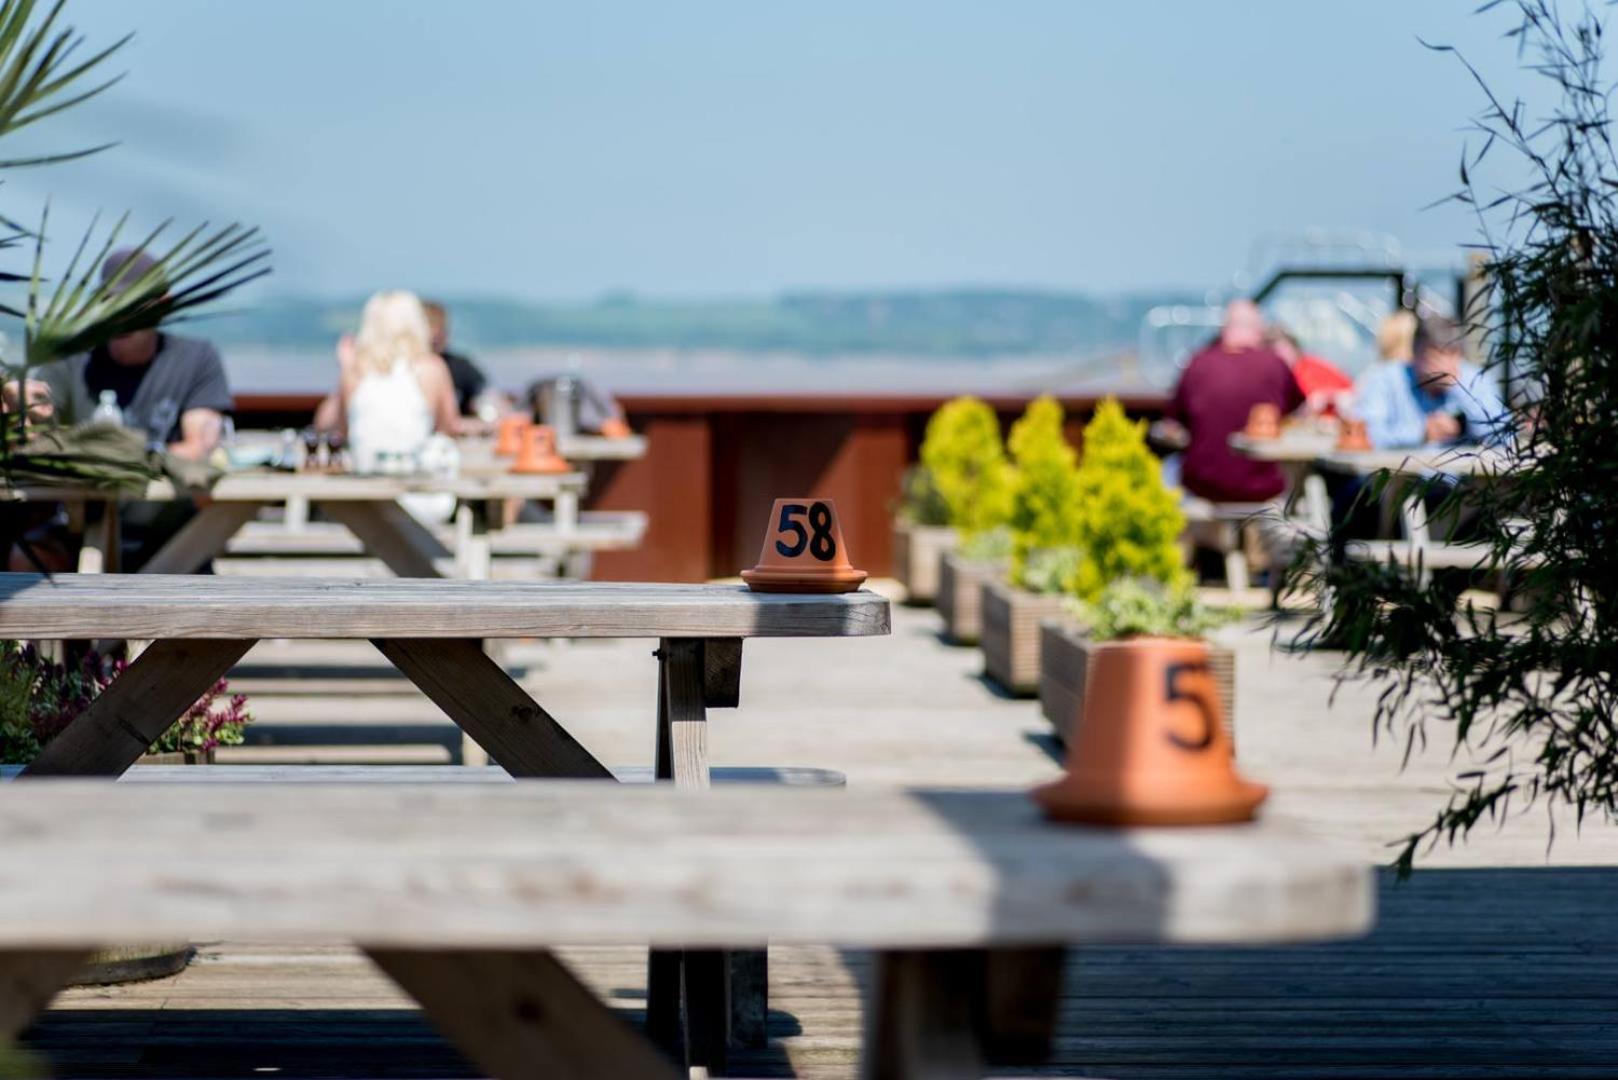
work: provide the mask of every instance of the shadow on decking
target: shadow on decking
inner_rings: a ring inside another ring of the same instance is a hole
[[[52,1009],[21,1041],[29,1060],[17,1071],[0,1058],[0,1076],[74,1078],[184,1077],[327,1080],[394,1078],[448,1080],[482,1076],[413,1009]],[[769,1018],[770,1045],[766,1049],[731,1052],[747,1076],[789,1076],[793,1074],[779,1039],[803,1033],[795,1016],[772,1009]],[[617,1010],[619,1016],[639,1029],[645,1014],[638,1008]]]

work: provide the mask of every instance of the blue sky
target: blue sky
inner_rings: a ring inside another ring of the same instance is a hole
[[[1511,88],[1521,86],[1499,16],[1473,17],[1474,0],[1186,0],[856,3],[543,3],[525,0],[69,0],[69,17],[96,44],[133,28],[138,38],[115,63],[130,73],[119,88],[49,129],[52,144],[119,138],[121,146],[87,162],[9,177],[0,206],[30,217],[53,192],[63,238],[93,208],[132,209],[139,221],[247,220],[263,225],[276,249],[275,293],[360,293],[396,284],[444,295],[488,293],[538,299],[584,299],[612,289],[679,297],[762,295],[784,289],[1007,284],[1102,291],[1225,284],[1258,236],[1322,225],[1394,233],[1411,251],[1450,253],[1472,230],[1458,209],[1421,210],[1454,185],[1462,130],[1480,99],[1455,60],[1424,51],[1417,36],[1460,45]]]

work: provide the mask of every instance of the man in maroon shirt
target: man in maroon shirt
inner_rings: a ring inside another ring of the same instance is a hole
[[[1231,450],[1228,437],[1244,428],[1253,405],[1270,402],[1285,416],[1303,404],[1303,396],[1287,363],[1264,344],[1265,322],[1256,304],[1240,299],[1229,304],[1219,338],[1194,356],[1183,370],[1165,417],[1183,426],[1189,438],[1181,463],[1181,483],[1188,492],[1215,502],[1264,502],[1282,493],[1284,477],[1276,465],[1247,459]]]

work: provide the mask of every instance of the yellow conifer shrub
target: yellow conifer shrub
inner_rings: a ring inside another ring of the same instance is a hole
[[[920,452],[921,463],[929,475],[931,484],[947,509],[949,523],[966,539],[1007,524],[1011,511],[1012,472],[1005,453],[998,420],[991,407],[979,399],[965,395],[943,404],[929,420]]]
[[[1120,404],[1110,397],[1101,403],[1084,433],[1083,455],[1075,481],[1076,522],[1075,541],[1082,551],[1067,590],[1082,601],[1095,602],[1109,583],[1125,578],[1149,578],[1172,588],[1186,587],[1190,582],[1178,540],[1185,526],[1177,492],[1164,486],[1160,463],[1145,444],[1146,422],[1129,420]]]

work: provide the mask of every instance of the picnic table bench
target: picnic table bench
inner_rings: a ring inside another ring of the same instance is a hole
[[[1061,947],[1088,943],[1277,944],[1359,935],[1371,927],[1374,900],[1369,868],[1280,823],[1171,830],[1107,830],[1047,824],[1023,793],[842,791],[743,786],[702,791],[578,783],[474,785],[100,784],[63,781],[0,786],[0,1038],[23,1027],[94,947],[168,939],[357,943],[473,1062],[494,1077],[675,1077],[671,1063],[573,977],[547,950],[568,945],[638,944],[713,951],[778,943],[840,945],[879,953],[864,1046],[866,1077],[978,1076],[986,1061],[1035,1052],[1054,1026]],[[699,1013],[687,1017],[689,1060],[723,1071],[723,1047],[703,1049],[715,1026]],[[722,997],[724,970],[705,964],[686,977],[713,980]]]
[[[833,595],[759,594],[740,586],[373,579],[210,577],[156,575],[0,575],[0,637],[20,639],[133,639],[153,642],[24,772],[22,776],[117,776],[260,639],[367,639],[496,762],[517,777],[612,780],[612,772],[484,652],[484,640],[507,638],[656,638],[660,673],[655,726],[655,775],[683,787],[708,787],[707,709],[739,705],[742,650],[745,638],[870,636],[889,633],[888,601],[868,591]],[[659,953],[652,957],[650,1007],[662,1031],[680,1011],[681,993],[705,993],[700,980],[683,975],[683,956]]]

